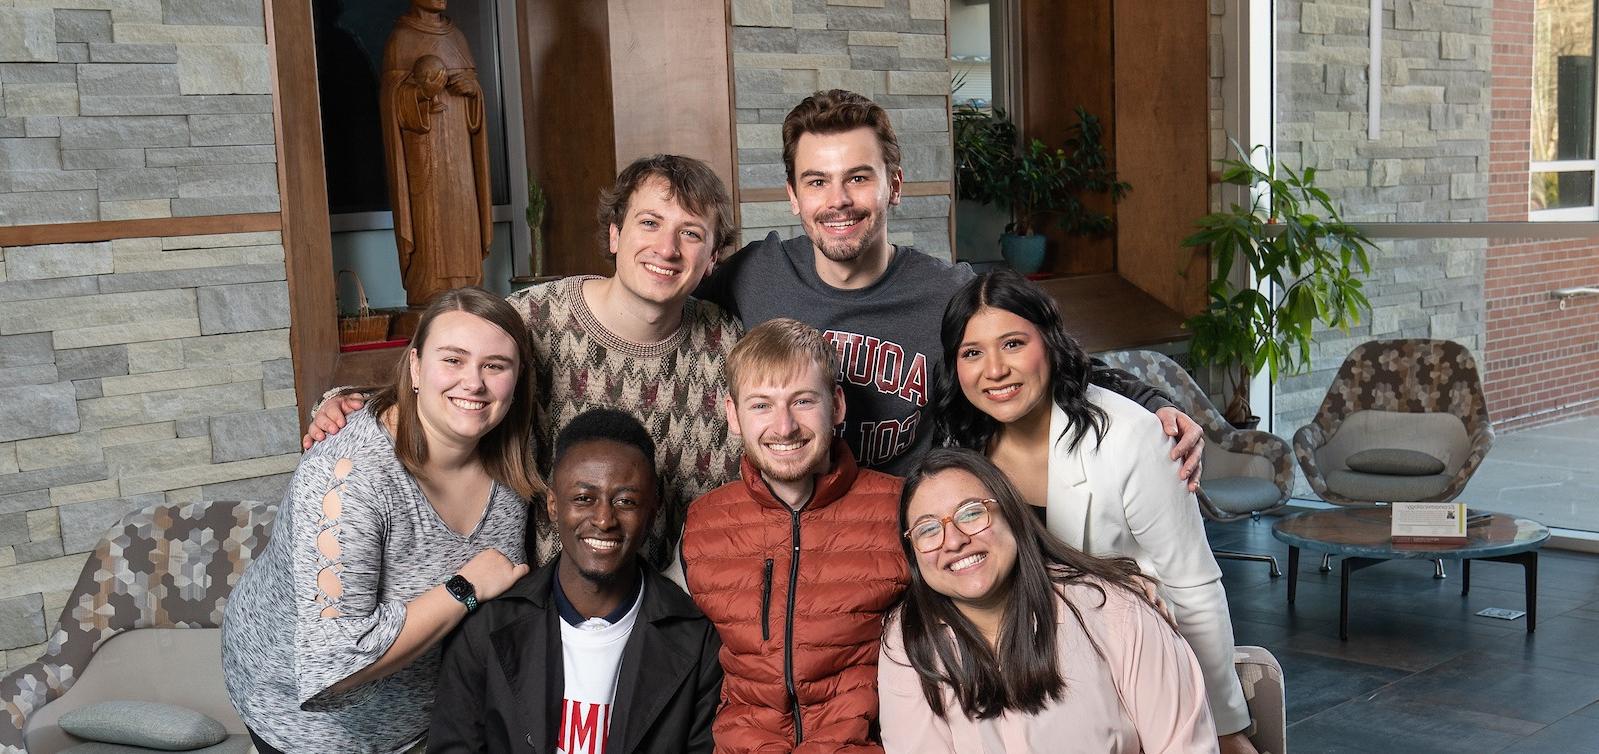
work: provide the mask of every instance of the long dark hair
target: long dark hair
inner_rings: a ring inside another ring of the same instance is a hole
[[[1091,361],[1076,340],[1066,331],[1058,307],[1050,296],[1015,271],[1003,269],[977,276],[958,291],[946,306],[941,327],[943,358],[935,374],[933,407],[935,444],[985,450],[1001,425],[971,403],[962,391],[957,372],[958,351],[969,322],[984,307],[1008,311],[1032,323],[1041,333],[1050,366],[1051,397],[1062,409],[1070,422],[1058,440],[1069,440],[1069,449],[1075,449],[1091,429],[1097,442],[1102,439],[1110,421],[1107,414],[1086,398],[1091,372]]]
[[[398,360],[389,383],[376,391],[367,405],[372,417],[379,418],[391,407],[396,411],[396,455],[408,472],[420,479],[426,478],[423,467],[428,458],[428,444],[417,412],[417,399],[409,367],[410,353],[421,354],[436,318],[447,311],[461,311],[478,317],[503,330],[516,344],[518,362],[516,386],[506,416],[477,442],[477,455],[488,475],[526,499],[541,495],[547,490],[534,469],[531,427],[535,409],[534,371],[536,367],[529,333],[520,315],[505,299],[478,287],[463,287],[443,292],[435,297],[420,317],[411,341]]]
[[[987,719],[1009,712],[1036,714],[1065,695],[1065,677],[1057,662],[1057,612],[1063,604],[1082,625],[1082,613],[1058,590],[1060,585],[1082,583],[1099,592],[1102,606],[1106,588],[1122,589],[1152,607],[1153,583],[1130,558],[1096,558],[1074,549],[1050,534],[1031,512],[1007,477],[988,458],[968,449],[940,448],[929,451],[904,483],[899,508],[900,529],[909,529],[908,504],[921,484],[935,474],[953,470],[969,473],[980,481],[998,502],[995,514],[1006,520],[1016,539],[1017,560],[1008,580],[1008,591],[997,647],[992,647],[951,600],[931,588],[920,573],[918,555],[908,538],[901,537],[902,549],[910,564],[910,586],[889,620],[900,620],[906,656],[919,677],[925,698],[936,716],[947,715],[942,689],[953,688],[957,702],[970,718]]]

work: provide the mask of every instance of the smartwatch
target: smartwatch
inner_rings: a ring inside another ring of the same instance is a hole
[[[444,585],[449,594],[465,606],[469,614],[475,611],[479,605],[475,592],[475,588],[469,581],[458,573],[446,581]]]

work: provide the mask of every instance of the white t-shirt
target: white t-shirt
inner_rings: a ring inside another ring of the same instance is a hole
[[[643,583],[631,608],[615,623],[609,623],[602,618],[591,618],[576,626],[560,619],[564,675],[564,692],[556,747],[561,754],[606,754],[613,703],[618,683],[623,652],[636,620],[643,597]]]

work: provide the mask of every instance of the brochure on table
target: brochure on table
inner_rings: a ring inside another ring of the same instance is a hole
[[[1467,509],[1465,503],[1401,502],[1390,503],[1392,513],[1391,536],[1393,542],[1403,544],[1461,543],[1467,542]]]

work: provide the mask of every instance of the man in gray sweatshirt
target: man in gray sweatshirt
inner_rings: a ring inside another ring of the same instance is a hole
[[[740,318],[746,330],[778,316],[795,318],[822,331],[838,348],[841,383],[849,409],[841,432],[862,465],[902,476],[932,444],[932,421],[923,414],[941,358],[940,323],[948,299],[974,275],[968,264],[954,264],[888,241],[888,210],[899,203],[903,179],[900,149],[886,110],[865,96],[842,90],[829,90],[807,97],[788,114],[783,125],[784,158],[791,211],[799,217],[807,235],[784,240],[774,232],[727,259],[695,292],[698,297],[714,302]],[[1185,457],[1181,475],[1196,487],[1203,431],[1156,391],[1125,374],[1096,363],[1092,381],[1130,398],[1157,414],[1169,435],[1180,437],[1172,455]]]

